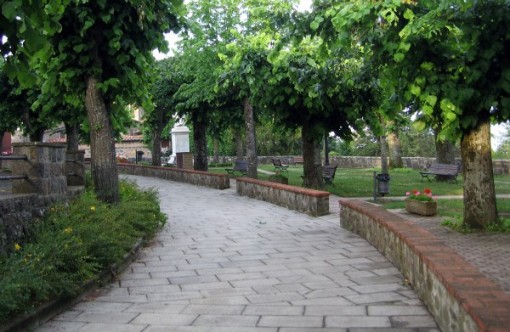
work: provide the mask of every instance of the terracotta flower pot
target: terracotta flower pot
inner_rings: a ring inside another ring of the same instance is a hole
[[[432,216],[436,214],[437,212],[437,202],[435,201],[421,201],[413,199],[407,199],[406,202],[406,210],[407,212],[419,215],[428,216]]]

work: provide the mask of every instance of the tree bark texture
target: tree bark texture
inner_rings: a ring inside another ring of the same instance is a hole
[[[388,133],[387,137],[389,160],[389,167],[393,169],[394,168],[403,168],[402,149],[398,133],[396,130]]]
[[[490,224],[499,222],[497,210],[492,163],[490,137],[490,123],[487,119],[477,127],[464,134],[461,141],[462,172],[464,181],[464,224],[472,228],[484,228]]]
[[[247,152],[248,172],[248,176],[255,179],[257,178],[257,171],[258,163],[256,147],[256,137],[254,115],[253,107],[250,102],[248,97],[246,97],[243,102],[244,112],[244,117],[246,129],[246,148]]]
[[[381,152],[381,173],[384,174],[388,174],[388,150],[387,145],[386,136],[380,136],[379,140],[380,144]]]
[[[218,139],[216,138],[214,138],[213,141],[213,162],[215,163],[219,163],[220,158],[219,157],[220,143]]]
[[[194,170],[208,171],[207,150],[207,138],[206,133],[207,129],[206,122],[202,119],[196,118],[198,117],[193,117],[193,125],[194,151]]]
[[[320,145],[321,135],[316,132],[314,126],[305,121],[302,128],[302,138],[303,164],[303,174],[304,186],[308,188],[313,188],[317,189],[322,188],[324,183],[322,175],[322,169],[320,151]]]
[[[329,134],[327,131],[325,131],[324,136],[324,165],[330,165],[329,158],[329,146],[328,142]]]
[[[435,137],[436,159],[437,163],[448,164],[455,164],[455,160],[454,147],[453,143],[446,141],[441,141],[437,139],[437,131],[434,132]],[[450,180],[450,178],[446,176],[441,176],[436,176],[436,180],[444,182]]]
[[[66,134],[67,140],[67,150],[70,151],[74,151],[78,150],[79,144],[79,128],[77,124],[71,124],[65,123]]]
[[[437,163],[448,164],[455,164],[455,159],[454,144],[449,141],[444,141],[438,140],[438,134],[436,129],[434,132],[435,139],[436,155],[436,159]]]
[[[154,166],[161,166],[161,155],[162,157],[161,148],[161,136],[163,128],[163,113],[161,109],[156,109],[155,112],[157,112],[155,121],[156,121],[152,135],[152,157],[151,164]]]
[[[91,156],[91,167],[94,186],[97,197],[102,201],[108,203],[118,203],[120,199],[119,193],[118,176],[115,155],[115,144],[112,126],[110,118],[103,98],[97,87],[98,80],[94,77],[89,77],[87,81],[87,88],[85,102],[87,112],[87,116],[90,126]]]
[[[235,142],[236,156],[237,159],[240,160],[244,158],[243,143],[242,134],[240,130],[239,129],[235,129],[233,134]]]
[[[161,155],[162,157],[161,148],[161,128],[157,126],[152,134],[152,157],[151,164],[154,166],[161,166]]]

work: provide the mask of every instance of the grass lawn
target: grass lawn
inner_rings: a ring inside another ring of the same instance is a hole
[[[434,196],[438,196],[438,214],[443,217],[449,222],[458,223],[462,220],[463,210],[463,201],[456,199],[441,199],[440,196],[449,195],[463,195],[463,187],[462,175],[458,175],[458,181],[442,182],[423,180],[418,170],[406,168],[401,169],[390,170],[389,195],[385,196],[386,198],[399,197],[405,196],[406,192],[415,189],[421,191],[425,188],[430,188]],[[380,172],[380,169],[358,169],[338,168],[334,180],[334,186],[329,186],[324,189],[331,193],[343,197],[373,197],[373,190],[374,182],[373,178],[374,172]],[[496,190],[496,194],[506,194],[510,195],[510,175],[495,175],[494,179]],[[302,186],[302,181],[301,176],[303,172],[302,166],[289,166],[287,173],[290,185],[298,186]],[[510,214],[510,199],[501,198],[497,200],[498,212],[501,214]],[[398,208],[404,208],[405,204],[403,201],[384,202],[384,207],[389,209]],[[267,171],[274,171],[273,165],[259,165],[259,169]],[[211,168],[210,171],[217,173],[227,173],[223,168]],[[259,172],[259,179],[263,180],[267,179],[269,175]],[[505,217],[505,224],[510,232],[510,217]]]

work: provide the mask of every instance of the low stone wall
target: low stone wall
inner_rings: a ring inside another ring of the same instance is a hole
[[[217,174],[201,171],[189,170],[167,167],[147,166],[134,164],[120,163],[117,165],[119,173],[160,178],[174,181],[181,182],[223,190],[224,189],[230,188],[230,181],[228,175],[222,174]]]
[[[352,199],[340,199],[340,225],[360,235],[366,239],[387,257],[402,273],[425,303],[443,331],[507,331],[510,324],[510,296],[499,288],[496,284],[482,275],[479,271],[428,231],[381,207],[364,201]]]
[[[67,187],[67,195],[50,195],[24,194],[0,196],[0,254],[11,251],[14,247],[14,243],[23,243],[26,237],[31,233],[30,229],[35,222],[44,215],[49,208],[57,203],[67,201],[72,198],[77,196],[84,192],[84,186],[78,186],[76,187]]]
[[[236,179],[236,190],[239,195],[266,201],[284,207],[306,213],[312,216],[319,216],[329,214],[329,192],[320,191],[271,182],[242,177]]]
[[[381,157],[353,156],[333,156],[329,158],[331,165],[336,165],[340,168],[381,168]],[[424,169],[429,165],[436,162],[436,158],[418,157],[403,157],[403,166],[407,168],[420,169]],[[493,162],[493,166],[495,174],[510,174],[510,160],[494,159]],[[258,159],[259,164],[271,164],[271,158],[279,158],[287,163],[291,163],[293,156],[259,156]],[[229,156],[219,158],[223,162],[232,162],[237,158]],[[455,160],[460,163],[460,158]],[[212,156],[209,161],[210,163],[212,160]]]

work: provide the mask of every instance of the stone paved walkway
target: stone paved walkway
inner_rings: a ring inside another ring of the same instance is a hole
[[[316,218],[267,203],[238,196],[233,189],[221,191],[157,179],[129,176],[144,187],[153,187],[159,190],[163,211],[169,215],[169,221],[152,244],[143,250],[136,261],[120,276],[119,280],[90,295],[83,301],[41,327],[36,331],[137,331],[214,332],[322,332],[345,331],[353,332],[370,331],[439,331],[434,320],[413,290],[403,284],[400,272],[365,240],[341,228],[337,214]]]

